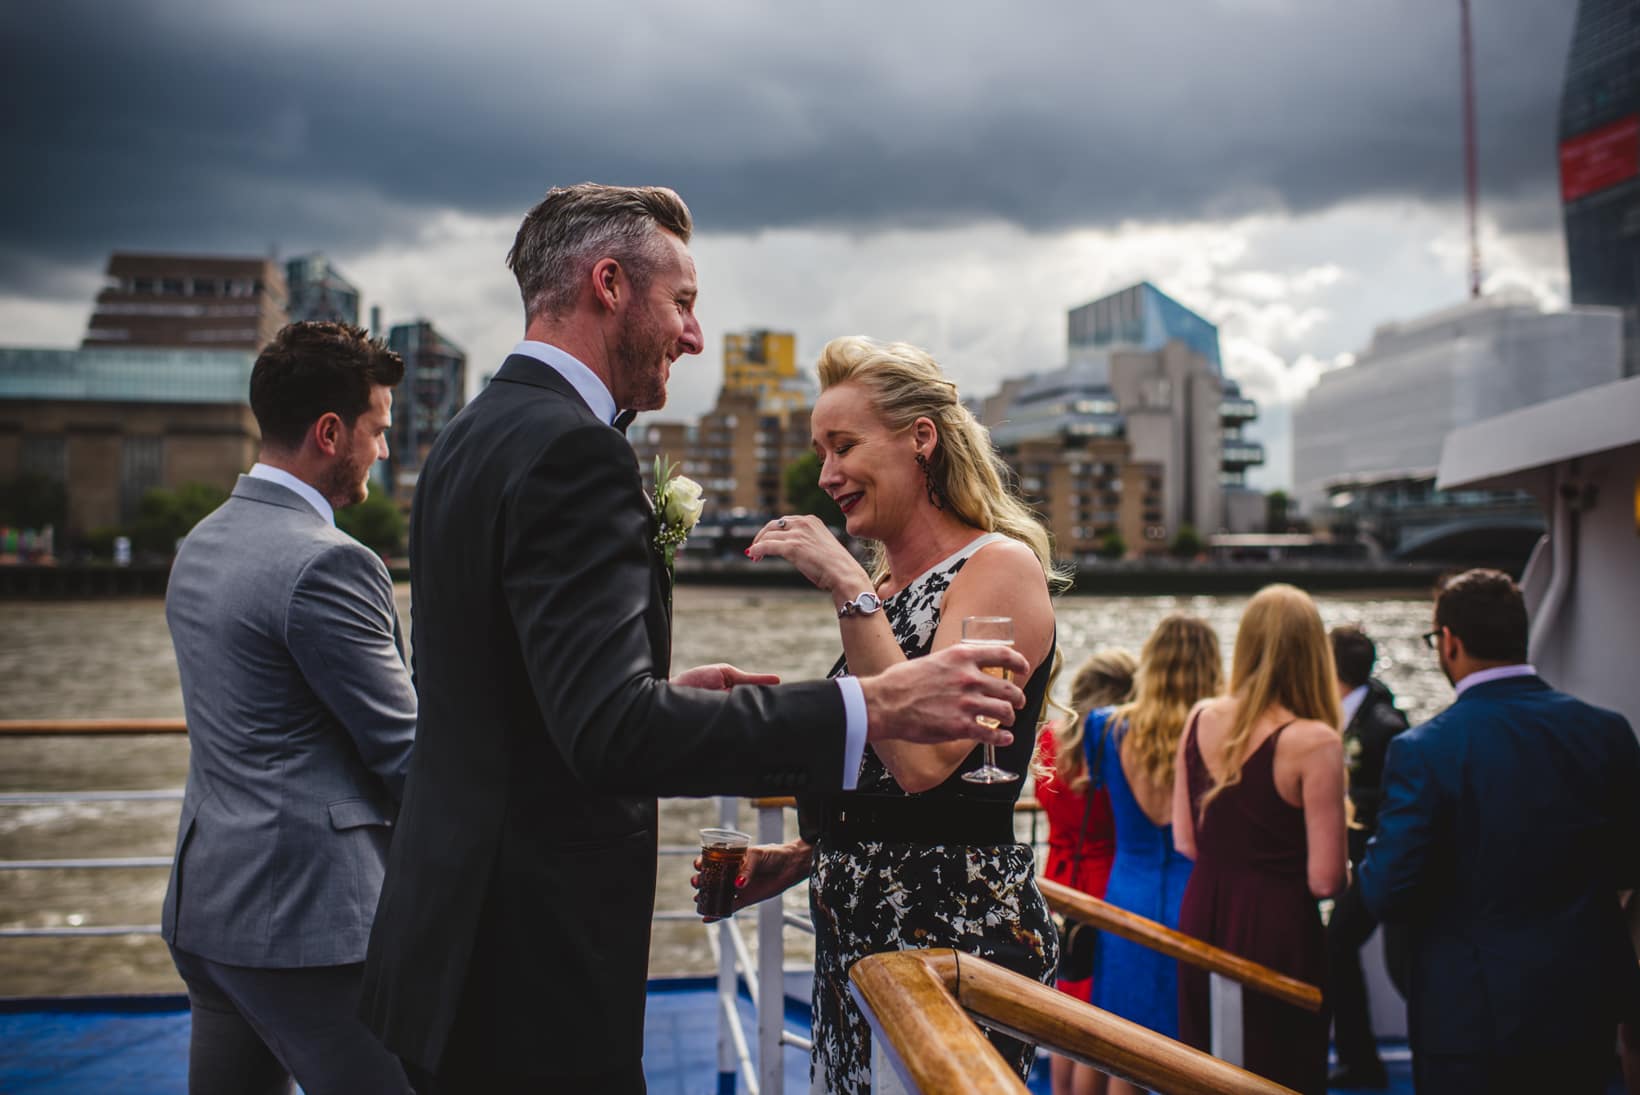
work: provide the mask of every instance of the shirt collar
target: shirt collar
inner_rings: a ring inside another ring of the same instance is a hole
[[[258,462],[253,465],[247,474],[250,477],[275,483],[293,491],[309,504],[326,522],[334,526],[335,522],[333,508],[320,492],[308,483],[285,470]]]
[[[1368,693],[1368,687],[1364,684],[1354,688],[1341,699],[1343,727],[1347,728],[1360,708]]]
[[[1537,675],[1536,667],[1523,663],[1495,667],[1474,672],[1465,677],[1455,685],[1456,696],[1462,696],[1465,691],[1474,686],[1498,680]]]
[[[602,380],[586,365],[567,351],[547,343],[524,339],[513,348],[512,354],[526,356],[542,362],[557,372],[574,388],[594,414],[607,423],[612,423],[618,411],[615,400]]]

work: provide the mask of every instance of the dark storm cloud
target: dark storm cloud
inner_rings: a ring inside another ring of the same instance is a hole
[[[219,0],[58,0],[0,8],[7,165],[0,173],[0,291],[50,293],[43,270],[97,261],[113,247],[348,250],[410,234],[431,208],[518,213],[548,184],[585,179],[669,182],[689,199],[701,228],[723,232],[809,224],[861,229],[1002,219],[1034,229],[1221,216],[1266,208],[1302,212],[1369,196],[1461,201],[1456,4],[1403,0],[1348,5],[1307,0],[1028,3],[965,11],[949,5],[864,3],[791,17],[789,6],[740,3],[694,8],[500,4],[223,3]],[[1485,198],[1518,223],[1554,218],[1554,121],[1572,11],[1564,0],[1504,0],[1476,5]]]

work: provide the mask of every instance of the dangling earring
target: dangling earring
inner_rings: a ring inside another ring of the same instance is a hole
[[[924,477],[927,496],[931,504],[937,509],[944,509],[943,493],[935,481],[932,469],[928,458],[922,452],[915,453],[915,459]]]

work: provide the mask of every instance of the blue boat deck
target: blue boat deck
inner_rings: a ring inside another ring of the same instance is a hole
[[[16,1095],[176,1093],[185,1090],[190,1022],[184,996],[152,996],[13,1001],[0,1001],[0,1090]],[[702,978],[652,980],[647,1000],[645,1070],[651,1095],[715,1095],[719,1091],[716,1059],[717,1009],[714,981]],[[785,1053],[786,1092],[797,1095],[808,1092],[808,1054],[788,1046]],[[1386,1047],[1394,1095],[1411,1095],[1410,1070],[1404,1052],[1396,1053]],[[1032,1092],[1048,1095],[1046,1063],[1039,1061],[1029,1086]],[[787,1008],[787,1026],[807,1035],[805,1008]],[[744,1027],[755,1030],[755,1017],[748,1000],[740,1000]]]

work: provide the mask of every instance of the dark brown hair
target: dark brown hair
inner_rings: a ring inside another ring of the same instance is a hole
[[[1527,661],[1528,619],[1523,597],[1516,583],[1506,574],[1498,570],[1477,568],[1442,579],[1436,590],[1435,621],[1437,628],[1447,628],[1461,640],[1468,655],[1478,660],[1518,663]]]
[[[1375,644],[1359,625],[1347,625],[1334,628],[1329,634],[1337,676],[1345,684],[1353,688],[1367,684],[1376,658]]]
[[[372,340],[361,327],[333,322],[297,322],[282,328],[261,352],[253,368],[250,384],[250,402],[265,444],[283,448],[298,448],[308,428],[324,414],[334,412],[350,427],[368,407],[373,386],[395,387],[405,375],[402,359],[379,340]]]

